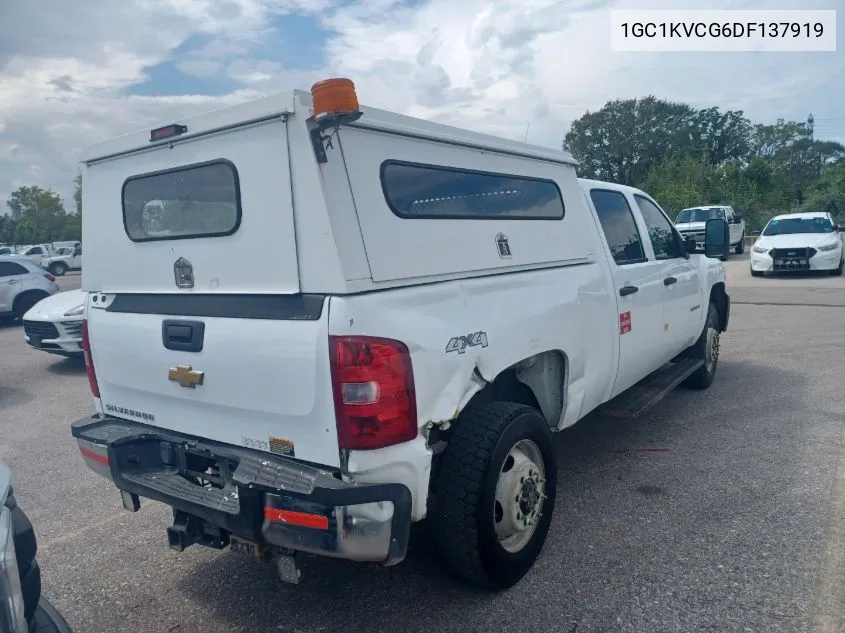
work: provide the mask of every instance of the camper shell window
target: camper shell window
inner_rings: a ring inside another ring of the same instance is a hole
[[[230,161],[220,159],[131,177],[125,181],[122,191],[122,205],[125,230],[130,239],[136,242],[222,236],[230,235],[237,231],[241,221],[241,209],[239,180],[236,168]]]
[[[565,212],[561,191],[555,181],[544,179],[390,160],[382,163],[380,171],[381,182],[386,202],[394,214],[403,219],[452,219],[493,220],[498,219],[541,220],[561,220]]]

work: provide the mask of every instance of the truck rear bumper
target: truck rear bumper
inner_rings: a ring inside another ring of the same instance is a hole
[[[274,547],[353,560],[396,564],[405,558],[411,519],[411,493],[404,484],[360,484],[341,480],[338,473],[285,457],[241,447],[214,442],[108,416],[95,416],[74,422],[71,431],[89,468],[110,479],[125,493],[162,502],[174,508],[177,523],[169,531],[171,546],[180,549],[195,542],[222,548],[234,537],[254,543],[254,554]]]

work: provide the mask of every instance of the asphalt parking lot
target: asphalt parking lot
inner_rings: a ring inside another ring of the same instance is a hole
[[[730,632],[841,632],[845,607],[845,445],[843,439],[845,340],[845,277],[750,278],[745,257],[733,256],[727,265],[733,306],[730,329],[724,338],[716,382],[707,392],[675,391],[644,419],[630,422],[591,417],[558,436],[560,483],[553,527],[539,563],[519,585],[497,596],[478,592],[444,575],[430,559],[425,539],[418,534],[407,561],[386,569],[321,559],[306,560],[301,586],[276,582],[272,569],[232,553],[192,547],[181,555],[167,548],[168,509],[149,502],[135,515],[122,511],[119,495],[110,484],[85,468],[69,435],[69,423],[92,411],[83,365],[26,348],[20,326],[0,326],[0,457],[12,467],[16,495],[38,530],[45,592],[78,633],[117,631],[169,633],[249,631],[320,632],[500,631],[584,633]],[[63,289],[79,286],[78,274],[60,278]]]

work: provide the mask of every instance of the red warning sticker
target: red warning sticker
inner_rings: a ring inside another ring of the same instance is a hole
[[[619,320],[620,334],[626,334],[632,330],[632,324],[631,315],[630,311],[619,314]]]

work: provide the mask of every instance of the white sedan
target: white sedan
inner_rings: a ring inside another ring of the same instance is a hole
[[[81,290],[71,290],[56,294],[41,300],[25,313],[22,320],[26,342],[32,347],[46,352],[66,356],[82,356],[81,337],[85,292]]]
[[[842,275],[845,264],[845,241],[842,234],[845,228],[837,225],[829,213],[798,213],[779,215],[770,220],[751,249],[750,261],[751,275],[760,276],[767,272],[806,271],[825,271],[835,275]]]

